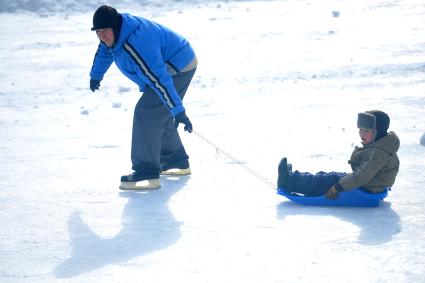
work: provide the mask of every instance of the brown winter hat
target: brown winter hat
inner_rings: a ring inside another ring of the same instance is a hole
[[[371,129],[375,129],[376,127],[376,117],[372,114],[365,112],[361,113],[358,113],[357,127],[360,128]]]
[[[379,110],[370,110],[372,111],[367,111],[362,113],[358,113],[357,127],[360,128],[373,129],[376,133],[375,140],[378,140],[383,137],[387,135],[387,131],[389,127],[390,123],[390,119],[388,115],[384,112]]]
[[[374,115],[376,119],[376,136],[375,140],[378,140],[383,137],[387,135],[387,132],[390,125],[390,119],[388,115],[384,112],[379,110],[370,110],[372,111],[367,111],[365,112]]]

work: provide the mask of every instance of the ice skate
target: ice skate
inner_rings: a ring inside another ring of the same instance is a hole
[[[168,176],[183,176],[190,175],[191,173],[191,169],[189,168],[170,168],[172,169],[165,170],[161,172],[161,175]]]
[[[122,176],[121,179],[121,183],[119,189],[124,190],[153,190],[158,189],[161,187],[159,178],[146,179],[146,177],[143,177],[142,174],[136,172],[131,174]]]
[[[184,176],[189,175],[191,174],[191,170],[189,166],[189,163],[187,159],[182,159],[184,160],[180,160],[171,162],[163,163],[162,166],[162,170],[161,175],[170,176]]]
[[[118,189],[125,190],[155,190],[160,188],[161,187],[159,179],[151,179],[147,180],[144,180],[132,182],[121,182],[121,184]]]

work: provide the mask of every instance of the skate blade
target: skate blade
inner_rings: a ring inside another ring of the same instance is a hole
[[[184,176],[189,175],[191,174],[191,170],[190,168],[182,169],[174,168],[176,169],[171,169],[163,171],[159,174],[166,176]]]
[[[151,180],[146,180],[134,182],[121,182],[119,189],[124,190],[155,190],[161,188],[159,179],[149,179]]]

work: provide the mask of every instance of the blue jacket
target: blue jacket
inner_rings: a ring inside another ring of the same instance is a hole
[[[102,80],[106,72],[114,61],[122,73],[139,86],[140,91],[144,91],[145,87],[148,86],[154,90],[168,108],[174,117],[185,110],[181,100],[173,84],[173,80],[169,70],[171,69],[176,73],[182,70],[195,59],[195,53],[187,40],[178,34],[159,24],[143,18],[122,13],[122,25],[119,36],[118,41],[110,48],[101,42],[96,53],[90,75],[91,79]]]

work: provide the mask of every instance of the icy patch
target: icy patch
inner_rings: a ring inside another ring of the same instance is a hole
[[[124,93],[132,91],[131,90],[131,88],[129,87],[123,87],[121,85],[118,89],[119,93]]]
[[[122,103],[120,102],[114,102],[112,105],[113,108],[121,108],[122,107]]]
[[[104,145],[89,145],[89,148],[102,149],[110,149],[122,147],[120,145],[106,144]]]
[[[340,12],[338,11],[332,11],[332,13],[333,17],[338,18],[340,16]]]

